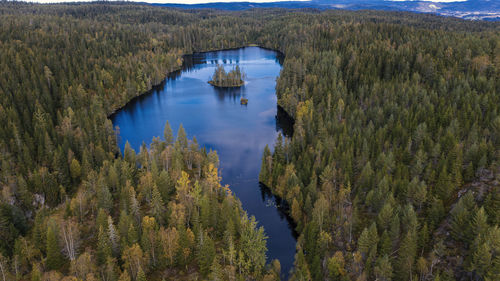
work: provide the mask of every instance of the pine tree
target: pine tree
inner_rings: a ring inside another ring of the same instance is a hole
[[[97,261],[99,265],[104,265],[106,262],[108,258],[112,256],[112,249],[109,237],[105,230],[104,231],[103,227],[99,227],[97,246]]]
[[[117,278],[117,273],[118,269],[116,263],[116,259],[108,257],[105,267],[103,271],[103,275],[105,276],[105,280],[110,281],[116,281],[118,277]]]
[[[131,281],[131,278],[127,270],[124,270],[121,274],[118,280],[119,281]]]
[[[294,264],[295,271],[293,275],[293,280],[302,281],[307,281],[312,280],[310,272],[306,261],[302,249],[298,248],[297,251]]]
[[[384,231],[381,237],[380,242],[379,251],[380,255],[389,255],[391,254],[392,246],[393,242],[391,240],[389,235],[387,231]]]
[[[171,227],[165,230],[162,226],[159,233],[160,245],[163,251],[163,254],[167,261],[168,266],[169,265],[173,265],[174,263],[174,258],[177,251],[179,247],[179,234],[176,228],[175,227]]]
[[[500,192],[493,192],[489,194],[488,194],[485,200],[484,207],[489,219],[490,219],[490,223],[493,225],[497,224],[498,226],[500,223]],[[500,120],[500,117],[496,119]],[[499,138],[500,140],[500,136],[499,134]]]
[[[54,229],[55,226],[49,226],[47,230],[46,241],[46,264],[45,264],[48,270],[57,270],[61,267],[63,262],[63,258],[58,243],[57,235]]]
[[[257,222],[253,216],[249,219],[245,214],[241,219],[241,230],[240,245],[243,251],[246,260],[250,261],[251,265],[252,272],[257,275],[261,274],[266,262],[266,253],[267,249],[266,245],[267,237],[264,233],[263,227],[257,228]]]
[[[42,273],[40,271],[40,266],[38,264],[34,264],[32,267],[31,277],[31,281],[42,281]]]
[[[415,205],[420,211],[421,208],[423,203],[425,202],[427,193],[427,188],[424,182],[420,182],[417,178],[414,178],[410,183],[408,187],[408,195],[409,201]]]
[[[295,197],[294,199],[293,197],[291,208],[291,215],[294,221],[300,223],[301,221],[301,216],[302,212],[299,204]]]
[[[156,220],[152,217],[145,216],[142,221],[141,247],[144,251],[145,255],[148,259],[148,264],[152,265],[153,267],[156,266],[157,256],[158,241],[159,239],[158,234]]]
[[[103,210],[105,209],[99,209],[98,214],[96,220],[96,229],[99,229],[101,226],[105,232],[106,230],[107,232],[108,222],[108,214]]]
[[[124,149],[124,157],[125,161],[133,165],[135,165],[136,161],[136,155],[135,151],[131,148],[130,144],[127,140]]]
[[[120,248],[119,247],[120,241],[119,235],[113,223],[113,218],[112,220],[111,216],[108,216],[108,236],[110,240],[112,251],[114,256],[116,257],[119,253]]]
[[[419,249],[424,252],[428,252],[425,250],[428,248],[430,239],[430,235],[427,223],[424,223],[424,226],[420,229],[418,237],[418,242]]]
[[[377,280],[384,281],[389,281],[392,279],[393,269],[390,261],[388,256],[384,254],[384,256],[378,259],[377,260],[376,265],[374,268],[374,273],[376,277]]]
[[[81,166],[78,160],[74,158],[73,158],[70,165],[70,169],[71,177],[75,180],[76,180],[80,177],[81,173]]]
[[[139,268],[139,270],[137,274],[136,281],[147,281],[146,275],[145,274],[143,270],[141,269],[143,268]]]
[[[210,271],[215,255],[215,246],[213,240],[205,233],[200,233],[200,237],[199,242],[197,255],[198,259],[198,263],[200,268],[200,272],[206,277]]]
[[[332,257],[328,259],[328,268],[329,276],[330,280],[342,280],[343,276],[346,276],[345,263],[344,257],[342,253],[343,252],[337,251]]]
[[[457,240],[467,242],[471,242],[473,238],[473,233],[471,227],[471,219],[473,210],[475,207],[475,203],[474,198],[471,192],[469,192],[463,196],[453,208],[451,212],[451,233],[453,238]]]
[[[370,239],[371,245],[377,246],[376,245],[378,244],[379,240],[378,234],[377,227],[375,222],[373,222],[370,227],[368,232]]]
[[[122,259],[124,263],[122,267],[129,271],[131,276],[136,278],[139,271],[141,270],[148,269],[144,267],[145,263],[145,260],[143,252],[141,248],[138,244],[133,244],[132,246],[125,249],[122,254]]]
[[[483,207],[482,207],[477,210],[477,211],[472,221],[472,229],[474,236],[483,235],[487,234],[487,229],[488,231],[489,226],[487,222],[488,219],[485,211]]]
[[[429,270],[427,261],[424,257],[420,257],[417,261],[416,266],[416,268],[420,276],[420,279],[418,280],[425,280]]]
[[[161,224],[163,223],[164,219],[165,208],[164,205],[161,195],[157,188],[155,183],[155,185],[153,185],[152,195],[152,199],[150,205],[150,212],[153,217]]]
[[[264,149],[263,155],[262,158],[261,169],[259,175],[259,182],[260,182],[269,187],[271,186],[270,177],[270,171],[271,167],[269,162],[271,158],[271,153],[269,148],[267,144]]]
[[[445,212],[442,200],[435,197],[431,199],[431,206],[428,212],[429,214],[428,216],[434,226],[440,223],[442,220]]]
[[[489,278],[492,280],[500,280],[500,255],[497,254],[493,259],[491,269],[489,273]]]
[[[446,165],[444,165],[441,170],[439,176],[438,180],[436,184],[436,190],[437,194],[442,201],[446,203],[450,200],[453,195],[454,187],[453,189],[453,184],[448,173]]]
[[[384,230],[389,228],[390,224],[390,222],[394,214],[394,210],[391,203],[390,202],[386,202],[383,206],[379,213],[377,218],[377,222],[378,226],[382,228]]]
[[[221,265],[217,256],[215,256],[213,260],[213,262],[210,269],[210,280],[215,281],[224,280],[223,272],[222,269]]]
[[[173,132],[170,125],[168,119],[165,125],[164,132],[164,139],[168,146],[168,144],[172,144],[174,140]]]
[[[98,208],[105,210],[109,212],[113,206],[113,199],[108,187],[104,185],[100,185],[97,190],[97,194]]]
[[[138,226],[140,223],[141,215],[139,202],[138,201],[136,195],[135,189],[131,186],[129,186],[129,191],[128,189],[129,195],[129,213],[135,220],[135,222]]]
[[[370,249],[372,244],[371,241],[372,241],[370,237],[369,236],[369,232],[367,228],[366,228],[362,231],[361,235],[358,240],[358,250],[364,255],[368,253]]]
[[[401,243],[398,254],[398,266],[397,270],[399,278],[402,280],[409,280],[413,274],[414,266],[414,262],[416,254],[417,247],[416,238],[412,232],[408,231]]]
[[[3,281],[7,281],[9,277],[10,273],[9,270],[8,259],[5,257],[0,252],[0,276],[1,276]]]
[[[180,147],[180,148],[184,148],[183,149],[188,147],[188,143],[187,136],[182,124],[180,124],[179,128],[177,133],[176,142]]]
[[[392,219],[389,233],[391,239],[395,244],[400,238],[400,220],[398,215],[395,215]]]
[[[481,243],[473,253],[471,267],[476,274],[483,278],[483,279],[487,277],[487,274],[491,268],[492,258],[489,245],[486,243]]]

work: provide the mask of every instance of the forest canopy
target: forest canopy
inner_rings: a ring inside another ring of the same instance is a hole
[[[136,96],[146,92],[182,65],[182,54],[255,44],[281,51],[286,57],[276,88],[279,104],[295,121],[293,138],[278,137],[274,149],[265,148],[259,180],[287,202],[299,234],[292,280],[500,280],[500,187],[500,28],[499,23],[473,22],[424,14],[371,11],[331,11],[275,9],[228,12],[213,10],[181,10],[126,3],[62,4],[52,5],[0,2],[0,124],[0,187],[0,275],[3,280],[157,280],[202,279],[225,280],[279,280],[280,262],[266,260],[266,232],[246,213],[228,188],[220,184],[217,153],[198,147],[196,139],[188,140],[182,126],[175,135],[167,123],[162,139],[156,138],[136,152],[127,145],[123,152],[118,149],[116,132],[107,116]]]

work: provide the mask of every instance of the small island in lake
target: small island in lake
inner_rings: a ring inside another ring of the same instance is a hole
[[[243,79],[244,75],[238,65],[232,70],[226,73],[225,69],[222,65],[218,65],[212,77],[212,80],[209,81],[210,84],[217,87],[241,87],[244,83]]]

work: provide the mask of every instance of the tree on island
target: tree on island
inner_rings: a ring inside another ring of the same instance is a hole
[[[219,87],[241,87],[244,83],[243,79],[244,75],[240,70],[239,66],[237,66],[227,73],[222,65],[217,65],[217,67],[213,74],[212,78],[209,82],[211,85]]]

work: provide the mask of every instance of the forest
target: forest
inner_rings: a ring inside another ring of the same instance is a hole
[[[211,10],[181,10],[126,3],[111,3],[45,5],[0,1],[0,187],[0,280],[280,280],[280,262],[266,260],[266,233],[242,208],[238,199],[220,182],[217,153],[198,146],[196,139],[188,140],[182,126],[175,135],[167,123],[163,137],[156,138],[136,152],[127,145],[122,153],[117,146],[117,134],[108,116],[134,98],[162,82],[167,74],[181,67],[184,54],[256,44],[285,53],[285,61],[276,88],[279,105],[295,120],[292,138],[278,137],[274,146],[265,149],[259,180],[286,202],[299,234],[292,280],[500,280],[500,27],[499,23],[474,22],[425,14],[371,11],[257,9],[234,12]]]

